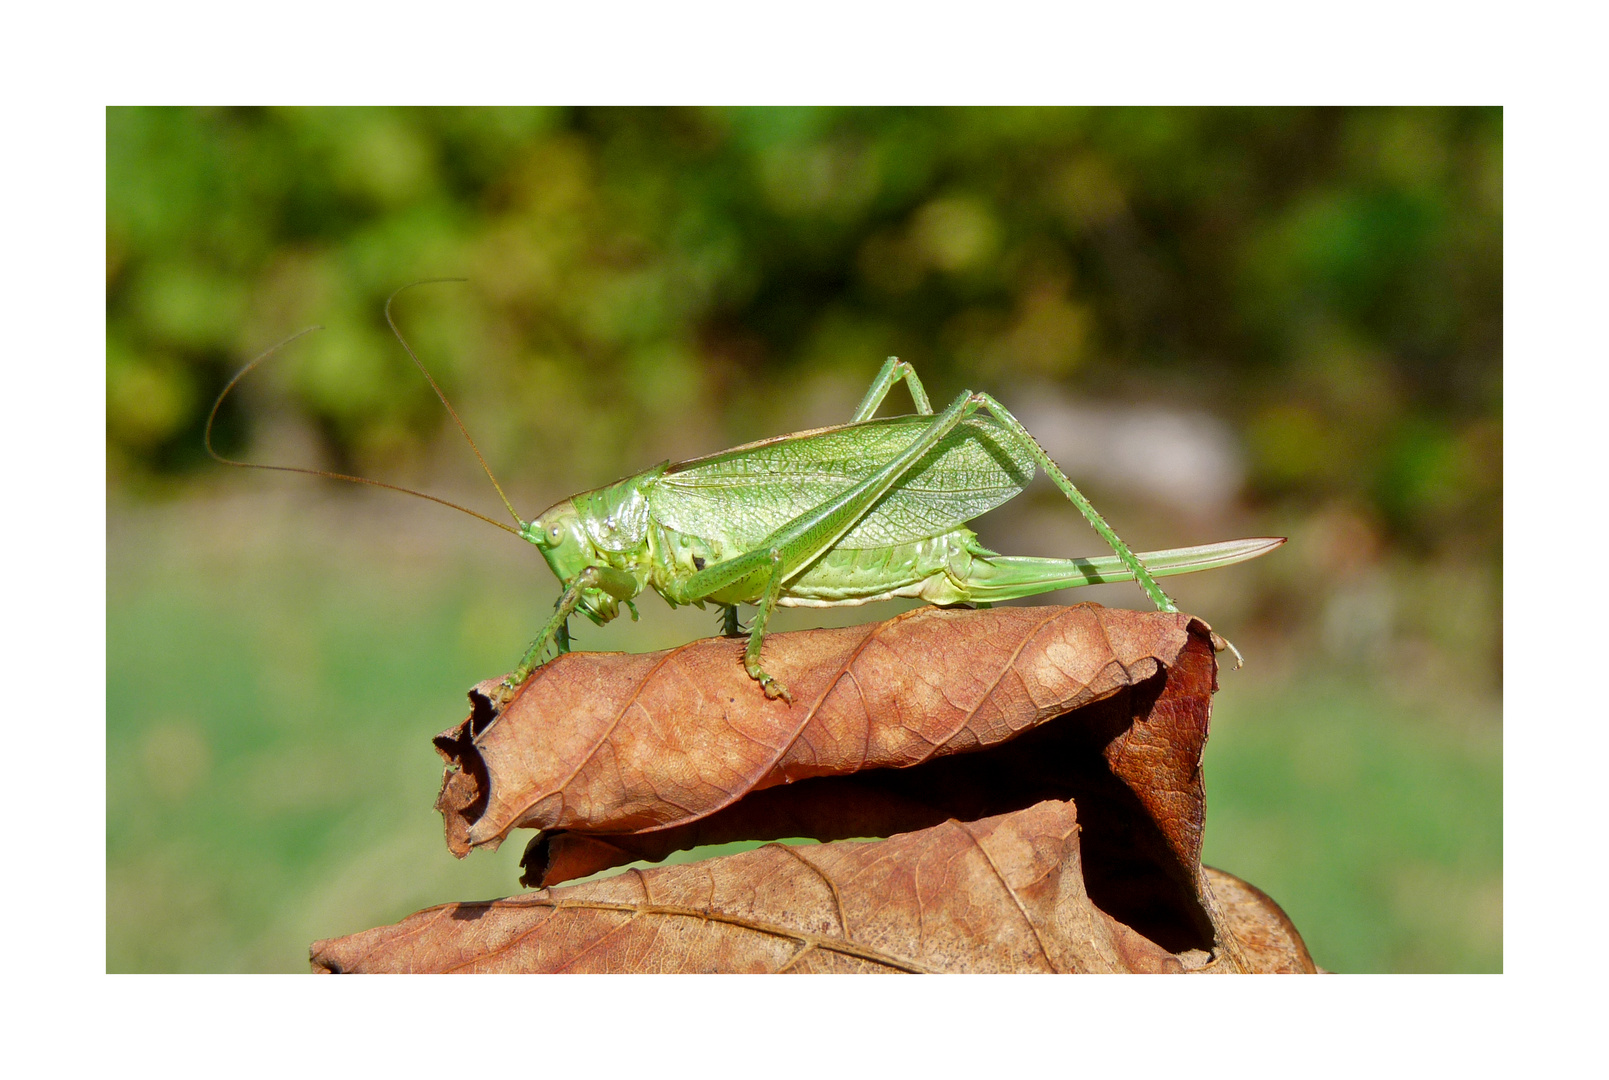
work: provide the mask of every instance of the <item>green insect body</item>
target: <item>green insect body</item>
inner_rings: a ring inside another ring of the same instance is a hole
[[[206,422],[203,444],[224,464],[314,475],[380,487],[426,498],[513,533],[537,546],[564,588],[552,616],[503,685],[499,705],[507,703],[549,650],[569,651],[568,619],[577,612],[602,625],[650,588],[672,605],[720,605],[726,634],[740,635],[737,604],[756,606],[743,663],[768,697],[788,699],[787,691],[760,664],[765,625],[776,606],[848,606],[906,596],[941,605],[990,603],[1083,585],[1135,580],[1160,611],[1178,610],[1154,579],[1242,562],[1273,550],[1284,538],[1253,538],[1135,555],[1016,419],[990,395],[965,391],[936,415],[911,365],[889,357],[848,424],[779,436],[677,464],[667,462],[616,483],[562,500],[528,523],[516,513],[476,447],[475,452],[518,529],[450,501],[380,481],[300,467],[242,462],[223,457],[211,445],[212,428],[223,400],[245,375],[306,330],[249,362],[221,391]],[[1022,493],[1038,469],[1044,471],[1114,552],[1108,557],[1067,559],[1007,556],[985,549],[964,523]],[[903,379],[918,412],[914,415],[872,419],[888,392]],[[385,306],[387,321],[474,449],[463,423],[391,318],[395,293]]]
[[[1273,549],[1282,539],[1261,538],[1134,555],[1010,413],[990,396],[963,391],[944,412],[935,415],[911,366],[891,357],[850,423],[768,439],[678,464],[665,463],[600,489],[562,500],[520,528],[520,535],[538,547],[565,588],[552,618],[503,685],[505,703],[551,647],[568,650],[568,617],[577,611],[601,625],[650,587],[671,604],[722,605],[728,634],[737,633],[736,604],[757,606],[743,661],[769,697],[789,697],[759,663],[765,625],[775,606],[845,606],[909,596],[937,604],[984,604],[1081,585],[1136,580],[1161,611],[1177,610],[1154,578],[1242,562]],[[1003,556],[984,547],[964,523],[1022,492],[1037,468],[1043,469],[1113,549],[1114,555],[1090,560]],[[870,416],[900,378],[907,382],[919,414],[870,420]]]

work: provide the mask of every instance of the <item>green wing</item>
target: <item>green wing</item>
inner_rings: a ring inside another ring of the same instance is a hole
[[[782,436],[674,465],[653,483],[647,495],[654,519],[674,530],[713,541],[722,540],[747,551],[793,518],[859,482],[916,438],[933,420],[926,415],[880,419]],[[912,542],[944,533],[1018,495],[1034,476],[1034,459],[990,417],[974,415],[937,446],[838,543],[840,548],[863,549]]]

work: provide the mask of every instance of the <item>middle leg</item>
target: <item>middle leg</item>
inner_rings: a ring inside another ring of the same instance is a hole
[[[774,548],[768,554],[773,567],[752,624],[749,639],[744,656],[745,669],[750,676],[761,684],[762,689],[768,698],[780,697],[791,705],[791,696],[785,687],[764,671],[760,664],[760,656],[765,626],[780,597],[784,578],[784,562],[780,551]]]
[[[736,589],[758,597],[759,608],[752,626],[746,662],[752,676],[766,683],[757,663],[766,623],[781,594],[784,582],[838,543],[890,489],[900,482],[924,456],[979,407],[980,401],[963,392],[916,437],[913,441],[853,487],[806,511],[775,531],[753,549],[700,570],[666,598],[675,603],[691,603],[734,588],[728,599],[737,600]]]

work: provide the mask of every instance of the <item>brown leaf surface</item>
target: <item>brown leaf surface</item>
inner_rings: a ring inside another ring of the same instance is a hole
[[[1245,881],[1211,867],[1203,867],[1204,874],[1216,899],[1222,925],[1234,937],[1254,971],[1264,973],[1297,974],[1316,974],[1318,970],[1296,928],[1284,911],[1269,896]]]
[[[704,639],[655,655],[570,653],[541,668],[500,715],[491,710],[492,679],[471,692],[471,717],[435,740],[449,767],[438,804],[454,854],[500,843],[515,826],[542,830],[526,856],[528,885],[551,885],[613,866],[701,844],[797,836],[828,840],[889,834],[1018,810],[1046,798],[1079,800],[1095,845],[1192,894],[1200,844],[1202,797],[1198,769],[1216,671],[1207,626],[1186,615],[1132,612],[1086,604],[1073,607],[1005,608],[978,611],[922,609],[873,625],[770,635],[765,644],[767,668],[793,690],[794,704],[765,698],[742,669],[740,640]]]
[[[1197,948],[1173,952],[1101,911],[1085,890],[1077,812],[1071,803],[1048,801],[1008,814],[965,823],[953,820],[881,841],[802,846],[771,845],[738,855],[621,874],[611,878],[496,901],[444,905],[422,911],[396,924],[313,945],[314,970],[325,972],[1167,972],[1224,970],[1230,960]],[[1231,876],[1209,870],[1213,888],[1226,897],[1256,970],[1313,970],[1302,943],[1276,904]]]

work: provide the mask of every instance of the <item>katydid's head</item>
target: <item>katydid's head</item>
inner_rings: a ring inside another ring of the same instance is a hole
[[[600,565],[602,561],[586,532],[580,514],[570,498],[554,505],[523,526],[520,535],[538,548],[561,584],[568,588],[586,568]],[[595,622],[604,623],[618,615],[619,606],[614,597],[600,589],[585,589],[580,598],[577,609]]]
[[[523,526],[520,535],[538,548],[561,583],[568,585],[588,566],[596,563],[596,555],[583,527],[578,513],[571,499],[567,499],[552,506]]]

